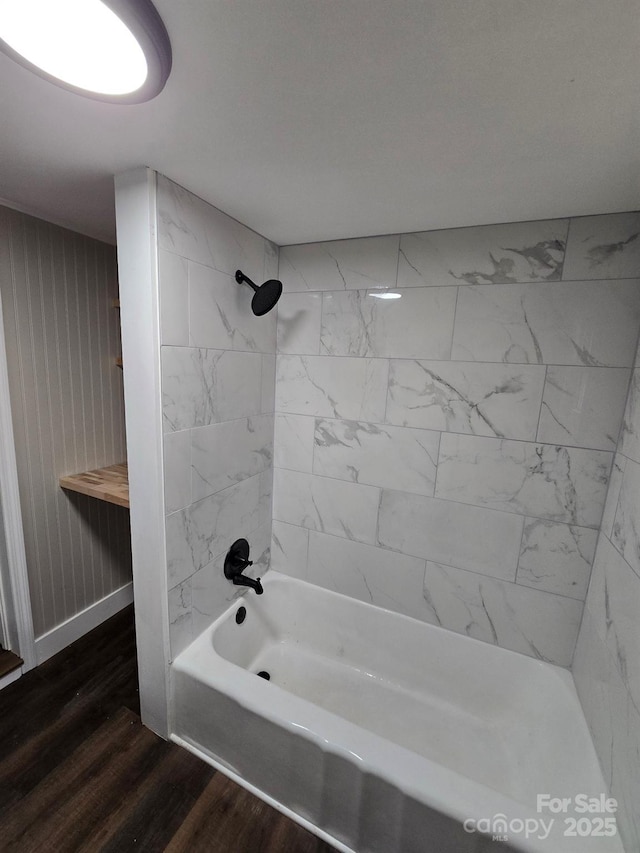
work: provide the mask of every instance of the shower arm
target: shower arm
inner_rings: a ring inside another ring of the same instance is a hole
[[[238,269],[235,274],[235,279],[238,284],[246,283],[256,292],[258,291],[259,287]]]

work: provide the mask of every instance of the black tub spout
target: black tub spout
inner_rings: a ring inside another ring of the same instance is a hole
[[[260,578],[256,579],[240,574],[239,574],[233,577],[232,582],[236,585],[246,586],[254,590],[259,595],[263,594],[263,588],[261,584]]]

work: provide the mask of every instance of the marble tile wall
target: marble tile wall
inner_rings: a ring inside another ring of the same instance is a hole
[[[271,243],[162,176],[158,176],[158,219],[161,361],[163,404],[166,535],[171,651],[173,658],[233,600],[246,592],[223,578],[223,560],[232,542],[239,537],[248,538],[254,565],[249,572],[258,577],[268,569],[271,539],[276,328],[276,312],[258,318],[250,311],[251,291],[235,283],[234,274],[238,267],[256,282],[277,277],[278,251]]]
[[[622,427],[609,485],[601,528],[573,664],[574,679],[611,794],[618,800],[619,810],[616,816],[619,830],[627,850],[640,850],[640,664],[640,409],[638,404],[640,384],[640,358],[636,356]],[[590,248],[588,258],[574,258],[575,268],[589,272],[592,255],[597,260],[607,255],[602,243],[613,233],[605,220],[602,229],[603,237],[594,238],[586,227],[579,232]],[[619,235],[620,248],[612,257],[617,269],[626,268],[633,262],[640,269],[640,256],[632,233]],[[631,254],[626,264],[622,254],[627,248]]]
[[[502,225],[282,247],[278,272],[285,289],[278,308],[276,376],[272,566],[315,583],[538,658],[569,667],[576,642],[624,408],[640,324],[640,213]],[[617,549],[639,571],[640,542],[634,528],[635,482],[640,483],[640,417],[635,431],[627,427],[624,440],[638,458],[626,457],[613,469],[612,482],[627,509],[606,509]],[[629,412],[640,412],[640,374],[636,375]]]

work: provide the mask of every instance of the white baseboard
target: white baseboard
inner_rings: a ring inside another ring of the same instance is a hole
[[[101,599],[36,639],[35,643],[37,664],[41,664],[118,612],[133,601],[133,586],[130,582]]]
[[[23,674],[23,667],[21,666],[10,672],[6,675],[0,678],[0,690],[1,690],[20,678]]]

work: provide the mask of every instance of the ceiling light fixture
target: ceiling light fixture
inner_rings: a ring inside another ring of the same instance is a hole
[[[402,294],[395,292],[370,292],[368,295],[376,298],[389,300],[392,299],[397,299],[401,298]]]
[[[90,98],[118,103],[140,103],[156,96],[163,88],[171,70],[172,58],[170,42],[166,29],[151,0],[31,0],[0,0],[0,49],[16,61],[53,83]]]

